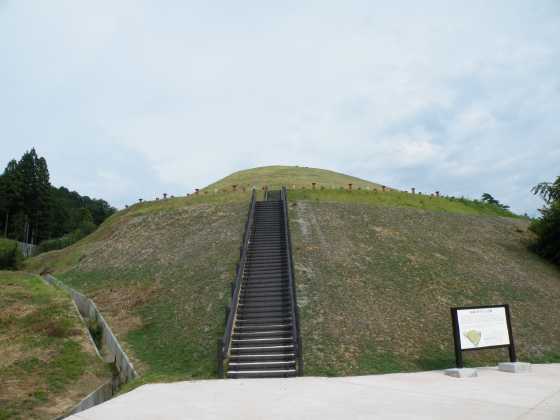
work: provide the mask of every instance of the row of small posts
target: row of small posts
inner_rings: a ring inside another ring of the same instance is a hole
[[[244,186],[239,187],[237,184],[231,185],[231,191],[235,192],[239,191],[246,192],[246,187]],[[186,197],[193,195],[197,195],[201,192],[199,188],[195,188],[193,193],[187,193]],[[422,192],[416,192],[416,188],[412,186],[410,193],[414,195],[417,194],[422,196]],[[384,185],[381,185],[381,192],[391,191],[392,189]],[[350,183],[349,182],[347,190],[352,193],[354,184]],[[312,191],[317,189],[317,183],[312,181],[311,186]],[[430,194],[431,196],[440,197],[440,191],[436,191]],[[215,189],[215,193],[222,192],[228,192],[228,189],[221,189],[219,190]],[[164,200],[168,199],[168,193],[163,193],[162,199]],[[264,192],[268,191],[268,186],[264,185],[266,186],[260,187]],[[139,203],[143,203],[144,201],[141,197],[138,200]],[[158,201],[161,199],[157,196],[154,201]],[[204,190],[203,193],[208,194],[209,190]],[[175,195],[170,195],[169,198],[175,198]],[[321,185],[321,190],[325,189],[325,187]],[[378,192],[377,188],[374,188],[373,191]],[[293,185],[293,189],[296,189],[296,185]],[[358,187],[358,191],[362,189],[361,187]],[[409,193],[406,190],[402,192]],[[253,185],[252,189],[256,189]],[[301,187],[304,189],[306,187]],[[127,208],[129,206],[124,206]]]

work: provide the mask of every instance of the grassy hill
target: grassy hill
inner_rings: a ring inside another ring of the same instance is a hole
[[[525,249],[529,236],[526,221],[496,207],[472,201],[415,195],[397,191],[381,192],[380,185],[329,171],[297,167],[269,167],[237,172],[205,188],[198,195],[137,204],[112,216],[93,234],[69,248],[37,256],[27,262],[28,271],[52,270],[59,279],[93,297],[146,381],[215,377],[216,339],[224,333],[224,305],[229,302],[229,283],[233,280],[249,201],[249,187],[289,185],[290,207],[307,374],[367,373],[449,366],[453,352],[449,344],[449,306],[462,303],[511,302],[521,355],[537,360],[555,360],[558,339],[554,323],[558,321],[545,305],[557,299],[560,283],[558,271]],[[531,330],[539,332],[531,344],[527,337]],[[340,190],[353,182],[353,192]],[[317,182],[317,190],[311,191],[311,182]]]
[[[269,166],[239,171],[232,174],[212,184],[205,188],[206,191],[217,192],[221,190],[231,190],[234,184],[241,188],[250,189],[254,187],[260,191],[265,185],[270,189],[277,189],[283,186],[293,189],[311,188],[314,181],[317,189],[324,188],[334,189],[339,188],[348,188],[348,184],[352,183],[354,189],[381,189],[381,185],[358,178],[328,170],[295,166]]]
[[[414,208],[380,206],[346,200],[325,202],[295,199],[290,209],[299,304],[307,375],[348,375],[372,373],[437,369],[451,367],[454,362],[449,307],[459,306],[510,303],[512,312],[512,322],[519,358],[533,362],[560,361],[560,330],[555,327],[560,321],[560,312],[552,310],[560,299],[560,271],[526,249],[532,237],[527,230],[528,222],[523,219],[480,215],[464,212],[427,211]],[[507,358],[506,350],[488,350],[464,356],[468,365],[494,364]]]
[[[235,265],[238,261],[241,237],[249,204],[250,192],[224,194],[203,194],[137,204],[112,216],[94,233],[69,248],[40,255],[27,261],[27,269],[36,271],[51,270],[58,279],[92,297],[130,356],[135,367],[146,381],[214,377],[216,367],[216,340],[223,334],[225,305],[229,302],[229,283],[234,280]]]
[[[69,297],[62,291],[47,285],[38,277],[21,273],[0,271],[0,419],[50,419],[63,414],[96,388],[111,378],[111,371],[96,355],[93,347]]]

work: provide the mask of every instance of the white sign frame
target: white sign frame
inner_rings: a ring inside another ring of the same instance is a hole
[[[457,367],[463,367],[463,363],[462,352],[483,349],[502,348],[506,346],[509,350],[510,359],[512,362],[516,361],[516,357],[510,317],[509,305],[504,304],[502,305],[494,305],[451,308],[451,311],[454,339]]]
[[[457,309],[457,316],[461,350],[465,350],[501,346],[510,346],[509,331],[505,305],[498,307],[492,307],[465,309]]]

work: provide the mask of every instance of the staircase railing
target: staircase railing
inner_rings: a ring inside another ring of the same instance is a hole
[[[294,278],[294,271],[292,255],[292,249],[288,215],[287,200],[287,191],[285,187],[282,187],[281,193],[281,197],[283,209],[284,228],[287,244],[288,272],[288,286],[291,297],[292,332],[292,336],[294,337],[294,350],[297,361],[297,376],[303,376],[303,358],[300,332],[299,317],[299,312],[297,304],[296,288]]]
[[[240,260],[237,265],[236,278],[232,286],[232,294],[231,303],[227,310],[226,318],[227,318],[224,336],[218,340],[218,377],[224,377],[224,360],[229,357],[234,322],[237,311],[243,275],[247,258],[248,245],[250,240],[253,229],[256,200],[256,191],[253,189],[243,237],[243,243],[240,249]]]

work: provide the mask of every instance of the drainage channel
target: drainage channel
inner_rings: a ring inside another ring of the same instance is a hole
[[[108,324],[91,299],[64,284],[48,273],[41,276],[48,283],[56,287],[60,287],[69,293],[81,319],[87,328],[92,343],[99,357],[107,363],[112,364],[113,378],[99,387],[83,399],[65,414],[57,419],[61,419],[80,412],[111,399],[123,385],[139,376]]]

